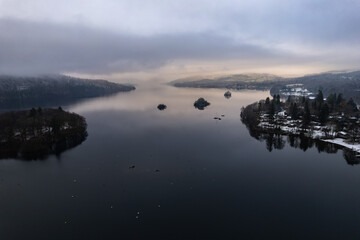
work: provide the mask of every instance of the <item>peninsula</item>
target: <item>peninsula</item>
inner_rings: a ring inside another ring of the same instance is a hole
[[[59,154],[67,149],[75,147],[85,140],[87,136],[87,124],[85,118],[77,114],[64,111],[60,106],[58,109],[42,109],[42,108],[20,111],[16,111],[0,114],[0,159],[9,158],[30,159],[41,159],[51,154]]]
[[[68,102],[73,102],[80,99],[110,95],[120,92],[126,92],[135,90],[135,87],[131,85],[121,84],[111,82],[104,80],[95,80],[76,78],[63,75],[43,75],[35,77],[30,77],[8,76],[2,75],[0,78],[0,107],[8,108],[12,106],[15,108],[30,108],[33,106],[44,106],[45,103],[50,106],[57,106],[66,104]]]
[[[272,133],[286,135],[302,136],[335,144],[351,150],[360,153],[360,130],[359,123],[360,112],[352,99],[347,100],[342,97],[342,94],[331,94],[325,99],[321,90],[319,91],[315,98],[289,96],[286,101],[282,101],[279,95],[275,95],[272,99],[268,98],[249,105],[241,110],[241,119],[251,131],[255,131],[265,133]]]

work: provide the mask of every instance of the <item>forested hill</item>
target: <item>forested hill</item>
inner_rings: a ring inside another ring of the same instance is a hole
[[[243,74],[231,75],[219,77],[180,79],[169,83],[177,87],[208,88],[240,89],[270,90],[272,96],[276,95],[287,96],[285,93],[292,94],[290,85],[295,84],[301,84],[301,88],[305,89],[310,94],[315,94],[320,90],[322,91],[325,97],[335,93],[342,93],[345,98],[351,98],[358,103],[360,103],[360,71],[355,71],[351,72],[331,72],[302,76],[304,77],[290,78],[284,78],[269,74]]]
[[[268,90],[274,85],[282,82],[283,78],[275,75],[267,74],[263,74],[252,73],[248,74],[239,74],[223,76],[218,77],[200,78],[195,79],[193,78],[189,78],[179,79],[169,83],[176,87],[206,88],[215,88],[238,89],[255,89]]]
[[[135,86],[114,83],[104,80],[93,80],[76,78],[62,75],[47,75],[36,77],[26,77],[4,76],[0,76],[0,103],[5,101],[14,100],[23,100],[40,99],[47,100],[45,99],[78,98],[85,98],[101,96],[126,91],[130,91],[135,89]]]
[[[342,93],[345,98],[351,98],[358,103],[360,103],[360,71],[353,71],[355,72],[337,73],[326,73],[311,75],[295,78],[289,79],[285,82],[275,85],[271,90],[272,95],[280,94],[282,90],[286,88],[286,85],[291,84],[302,84],[304,88],[308,90],[313,93],[317,93],[320,89],[322,91],[325,97],[335,93]]]

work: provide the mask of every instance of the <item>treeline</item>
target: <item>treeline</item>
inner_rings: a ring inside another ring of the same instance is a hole
[[[299,97],[289,96],[285,102],[282,102],[279,95],[275,95],[270,101],[269,97],[256,103],[250,105],[245,108],[242,108],[241,115],[243,122],[247,122],[258,125],[260,113],[267,114],[270,120],[274,118],[275,114],[284,110],[287,116],[289,116],[294,120],[302,120],[302,125],[307,126],[311,121],[318,122],[323,125],[330,121],[338,126],[338,130],[350,125],[354,125],[351,127],[356,127],[356,120],[360,117],[360,113],[355,102],[351,98],[347,100],[340,94],[331,94],[324,100],[323,92],[319,90],[315,99],[311,99],[304,97]]]
[[[348,101],[342,97],[342,94],[330,94],[324,101],[324,95],[320,89],[315,99],[311,99],[304,97],[295,97],[289,96],[285,104],[285,108],[288,115],[292,117],[292,119],[301,119],[304,125],[308,125],[312,121],[316,121],[323,125],[327,123],[330,120],[339,124],[343,122],[352,117],[359,117],[359,112],[356,104],[351,97]]]
[[[58,109],[44,109],[40,108],[23,111],[11,112],[0,114],[0,158],[14,157],[12,158],[28,158],[32,159],[47,155],[51,153],[59,153],[71,147],[75,146],[85,140],[87,136],[87,126],[85,118],[77,114],[64,111],[60,106]]]

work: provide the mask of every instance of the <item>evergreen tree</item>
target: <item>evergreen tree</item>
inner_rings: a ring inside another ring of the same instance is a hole
[[[290,103],[292,99],[290,94],[287,99],[287,103]]]
[[[291,116],[293,119],[297,119],[298,117],[298,108],[296,103],[293,103],[292,105],[291,112]]]
[[[327,121],[329,114],[329,109],[327,104],[325,103],[321,108],[320,112],[319,113],[319,120],[321,124],[327,123],[325,122]]]
[[[275,103],[276,102],[272,101],[270,106],[269,113],[269,118],[272,119],[273,119],[275,112]]]
[[[327,98],[327,104],[328,102],[330,112],[332,112],[335,106],[337,100],[336,93],[332,94],[330,94]]]
[[[348,126],[349,130],[349,133],[353,143],[358,142],[359,134],[360,130],[359,132],[359,128],[358,124],[353,123]]]
[[[266,105],[270,104],[270,98],[268,96],[265,101],[265,103]]]
[[[343,99],[341,92],[340,95],[339,93],[336,101],[336,105],[339,106],[343,100]]]
[[[354,102],[352,98],[350,98],[350,99],[347,103],[347,105],[350,109],[350,111],[354,112],[358,111],[356,103]]]
[[[305,104],[304,110],[303,121],[304,125],[306,126],[310,123],[311,119],[311,115],[308,101],[306,99]]]
[[[280,105],[281,101],[280,102],[280,97],[279,93],[276,97],[276,104],[279,105]]]
[[[317,102],[315,101],[311,101],[311,106],[313,110],[317,110]]]
[[[316,101],[321,105],[323,103],[324,99],[323,94],[321,90],[320,91],[319,89],[318,94],[316,98]]]

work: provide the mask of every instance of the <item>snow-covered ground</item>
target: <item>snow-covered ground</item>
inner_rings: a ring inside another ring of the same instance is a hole
[[[285,89],[280,90],[280,92],[282,95],[289,96],[308,96],[312,95],[312,92],[311,92],[307,89],[303,87],[303,84],[288,84]]]
[[[344,139],[340,138],[335,138],[333,139],[320,139],[323,141],[331,143],[345,147],[349,149],[357,152],[360,153],[360,144],[350,144],[345,142]]]
[[[332,143],[341,146],[345,147],[353,151],[360,153],[360,144],[352,144],[345,142],[346,140],[342,138],[339,138],[339,136],[346,136],[349,134],[344,131],[338,131],[340,132],[335,131],[335,127],[330,125],[326,126],[322,126],[316,122],[311,122],[311,127],[307,129],[300,127],[301,123],[301,120],[291,120],[291,117],[286,117],[286,112],[282,111],[276,115],[273,123],[270,123],[269,119],[268,114],[260,114],[260,122],[258,126],[263,129],[278,129],[285,133],[296,134],[305,133],[305,135],[313,139],[317,139],[326,142]]]

